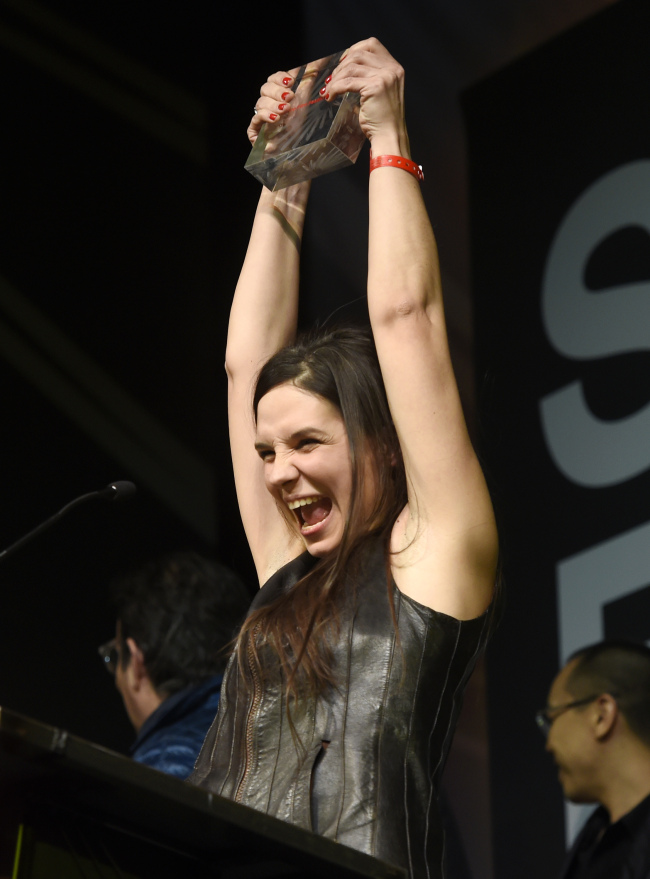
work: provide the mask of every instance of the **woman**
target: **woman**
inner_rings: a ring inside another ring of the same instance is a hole
[[[193,781],[221,794],[402,866],[413,876],[440,876],[443,844],[435,797],[465,685],[484,640],[497,560],[497,538],[493,512],[483,475],[468,436],[448,351],[435,243],[415,174],[383,156],[410,157],[404,117],[403,70],[380,43],[373,39],[353,45],[332,75],[326,100],[350,90],[361,94],[360,122],[379,165],[370,175],[368,301],[372,338],[356,330],[333,331],[293,347],[297,316],[299,247],[310,185],[301,184],[276,193],[263,190],[232,308],[226,357],[231,443],[239,505],[261,585],[227,672],[219,714],[199,757]],[[263,121],[271,123],[292,106],[291,73],[279,72],[264,84],[248,134],[253,142]]]

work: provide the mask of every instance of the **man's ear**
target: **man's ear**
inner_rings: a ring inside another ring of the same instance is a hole
[[[133,683],[136,687],[140,686],[144,679],[148,679],[148,675],[143,653],[133,638],[127,636],[126,642],[130,655],[130,660],[129,665]]]
[[[610,737],[617,723],[620,711],[616,701],[610,694],[605,693],[598,697],[594,704],[594,730],[596,738],[601,742]]]

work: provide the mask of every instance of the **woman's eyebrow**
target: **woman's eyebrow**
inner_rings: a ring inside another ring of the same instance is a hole
[[[310,427],[305,427],[291,434],[289,438],[290,440],[294,440],[303,438],[309,436],[314,436],[325,437],[329,435],[328,433],[324,431],[320,428]]]
[[[320,428],[310,427],[306,427],[298,430],[289,435],[287,439],[288,442],[293,442],[308,437],[316,437],[325,439],[331,435]],[[254,445],[256,450],[260,450],[272,448],[272,442],[260,439],[256,441]]]

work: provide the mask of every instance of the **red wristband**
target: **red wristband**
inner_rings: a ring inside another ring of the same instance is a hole
[[[371,153],[370,160],[370,172],[379,167],[395,167],[406,171],[414,176],[421,182],[424,180],[423,168],[409,159],[403,157],[392,155],[384,155],[373,158]]]

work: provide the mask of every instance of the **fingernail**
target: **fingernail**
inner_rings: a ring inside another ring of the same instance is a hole
[[[282,96],[281,95],[283,101],[286,101],[289,96],[291,93],[287,91],[288,92],[283,93]]]
[[[286,86],[290,85],[291,81],[291,78],[289,77],[284,77],[282,81],[285,86]]]
[[[324,86],[320,89],[319,94],[323,96],[324,96],[326,91],[326,86]]]
[[[332,77],[330,74],[325,80],[326,85],[327,84],[331,81]]]
[[[278,106],[278,110],[281,111],[282,111],[285,109],[286,105],[285,103],[280,103]]]
[[[270,114],[270,118],[273,122],[274,121],[278,118],[278,114],[272,113]]]
[[[341,58],[339,63],[340,63],[347,58],[347,54],[346,54],[341,57],[343,58]]]

